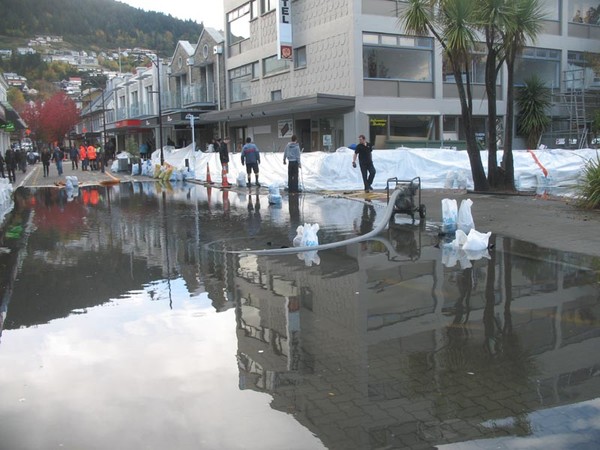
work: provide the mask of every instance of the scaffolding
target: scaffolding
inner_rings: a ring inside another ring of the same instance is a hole
[[[540,143],[551,148],[560,148],[577,149],[590,147],[589,133],[590,125],[596,111],[600,110],[600,81],[591,68],[575,67],[563,72],[560,90],[553,89],[551,99],[551,124],[548,131],[543,134]]]

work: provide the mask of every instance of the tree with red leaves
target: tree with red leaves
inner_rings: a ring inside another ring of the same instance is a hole
[[[41,109],[39,118],[41,135],[48,141],[52,142],[56,141],[61,143],[67,133],[80,121],[80,113],[74,101],[63,91],[59,91],[43,104]]]
[[[62,143],[65,136],[80,120],[80,113],[74,101],[63,91],[59,91],[46,101],[42,102],[28,103],[20,113],[21,116],[28,125],[33,135],[38,142],[57,142]]]

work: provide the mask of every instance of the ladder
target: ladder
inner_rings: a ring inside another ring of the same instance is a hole
[[[585,100],[585,68],[578,68],[570,70],[564,72],[563,82],[565,83],[563,91],[569,112],[569,146],[576,145],[579,149],[584,148],[587,144],[587,122]]]

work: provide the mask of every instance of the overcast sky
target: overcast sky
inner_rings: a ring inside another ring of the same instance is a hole
[[[148,11],[155,11],[164,13],[185,20],[189,19],[199,23],[204,22],[205,26],[212,27],[222,31],[223,27],[223,5],[222,0],[198,0],[194,1],[186,0],[119,0],[123,3]]]

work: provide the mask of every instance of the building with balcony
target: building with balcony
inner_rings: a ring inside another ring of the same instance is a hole
[[[224,122],[227,132],[238,145],[249,135],[265,151],[282,149],[292,133],[297,135],[305,150],[332,150],[355,141],[358,134],[364,133],[377,148],[395,147],[401,143],[422,145],[432,141],[442,146],[444,141],[464,139],[464,134],[457,88],[440,46],[432,36],[417,37],[408,35],[398,22],[406,3],[398,0],[293,0],[287,1],[225,0],[225,45],[226,99],[220,111],[205,114],[202,120]],[[554,92],[552,140],[546,144],[561,148],[573,142],[582,146],[583,131],[598,105],[599,85],[597,75],[590,70],[588,53],[599,57],[600,30],[596,9],[584,0],[541,0],[547,17],[536,43],[530,43],[518,58],[514,82],[520,86],[530,74],[538,74]],[[485,146],[487,107],[484,82],[484,53],[479,59],[475,58],[470,71],[473,87],[475,125],[478,137]],[[507,72],[504,68],[498,79],[497,107],[501,119],[506,111]],[[573,70],[584,73],[583,90],[565,83]],[[524,140],[515,135],[515,148],[523,148]],[[557,132],[573,135],[570,139],[557,139]],[[280,58],[283,47],[292,51]],[[585,94],[580,99],[564,94]],[[588,100],[584,109],[582,103],[586,95]]]
[[[432,36],[412,37],[401,28],[400,20],[405,2],[397,0],[224,0],[224,35],[212,28],[204,28],[196,44],[180,40],[168,61],[160,59],[160,77],[156,64],[135,74],[120,75],[114,82],[114,120],[107,123],[108,132],[115,135],[120,149],[129,137],[139,144],[150,138],[157,142],[161,121],[165,143],[169,137],[178,146],[189,145],[196,135],[196,147],[203,150],[214,137],[227,135],[232,139],[231,149],[239,150],[247,137],[252,137],[262,151],[281,151],[294,133],[305,151],[331,151],[354,142],[358,134],[365,134],[377,149],[401,146],[442,147],[465,138],[459,99],[454,77],[440,46]],[[552,92],[551,126],[541,139],[547,147],[566,148],[584,147],[590,144],[589,126],[596,111],[600,110],[600,78],[593,68],[593,59],[600,60],[600,30],[596,10],[583,0],[541,0],[546,16],[538,39],[526,47],[516,60],[515,83],[521,86],[532,73],[540,76]],[[483,148],[486,144],[488,106],[484,86],[485,55],[476,52],[468,74],[472,80],[474,127]],[[498,131],[503,131],[506,108],[507,72],[503,68],[497,82]],[[513,148],[525,148],[525,141],[514,126]]]

